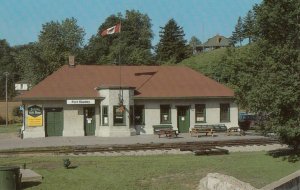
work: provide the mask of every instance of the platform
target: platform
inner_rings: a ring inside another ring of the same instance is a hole
[[[39,174],[29,169],[20,169],[20,173],[22,174],[21,182],[23,183],[24,182],[41,182],[43,177]]]

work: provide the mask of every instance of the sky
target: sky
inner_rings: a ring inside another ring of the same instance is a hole
[[[217,34],[223,35],[228,38],[232,33],[237,22],[239,16],[244,17],[254,4],[259,4],[262,0],[0,0],[0,39],[6,39],[11,46],[26,44],[30,42],[34,42],[38,40],[38,36],[42,28],[42,24],[52,21],[61,21],[67,18],[73,17],[78,20],[78,25],[84,28],[85,32],[85,45],[91,36],[97,33],[97,29],[105,20],[110,15],[120,13],[124,15],[126,10],[137,10],[144,14],[147,14],[151,20],[154,37],[152,41],[152,45],[156,45],[159,40],[159,35],[160,27],[162,27],[173,17],[179,26],[183,27],[185,38],[188,42],[192,36],[195,36],[203,42]]]

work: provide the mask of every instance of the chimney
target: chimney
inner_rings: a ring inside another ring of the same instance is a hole
[[[69,67],[75,67],[75,56],[71,55],[69,57]]]

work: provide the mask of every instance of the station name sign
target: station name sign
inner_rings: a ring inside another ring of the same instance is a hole
[[[95,100],[93,99],[82,99],[80,100],[67,100],[67,104],[73,104],[82,105],[91,104],[95,104]]]

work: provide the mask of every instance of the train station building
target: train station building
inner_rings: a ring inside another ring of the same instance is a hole
[[[91,65],[72,65],[63,66],[31,89],[18,97],[24,106],[24,125],[22,130],[23,138],[29,138],[55,136],[88,136],[111,137],[153,134],[153,125],[170,125],[181,133],[187,133],[194,125],[217,124],[224,124],[228,127],[238,127],[238,107],[234,100],[234,94],[232,90],[225,86],[187,67],[181,66],[125,66]]]

